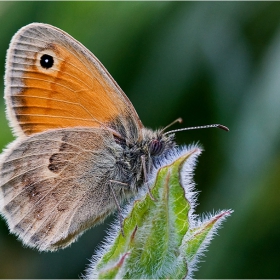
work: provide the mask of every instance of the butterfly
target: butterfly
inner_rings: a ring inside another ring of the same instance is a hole
[[[131,102],[97,58],[84,46],[62,30],[48,24],[32,23],[20,29],[12,38],[7,54],[5,78],[5,98],[7,109],[7,117],[16,139],[4,151],[0,157],[0,212],[6,221],[10,231],[18,236],[24,244],[42,251],[53,251],[68,246],[80,236],[85,230],[102,221],[108,215],[117,209],[122,202],[134,195],[145,186],[148,177],[158,161],[176,146],[173,131],[153,130],[144,127]],[[211,126],[227,129],[219,124]]]

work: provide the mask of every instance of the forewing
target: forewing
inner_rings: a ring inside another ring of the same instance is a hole
[[[7,55],[5,82],[5,97],[7,105],[7,114],[14,132],[17,136],[24,135],[30,135],[35,133],[57,128],[82,127],[101,127],[108,126],[117,119],[122,122],[124,126],[130,125],[134,128],[135,138],[142,125],[132,104],[104,67],[90,51],[64,31],[50,25],[37,23],[33,23],[22,28],[15,34],[11,42]],[[53,58],[53,65],[49,68],[42,67],[41,61],[44,54]]]
[[[115,144],[112,134],[105,130],[99,129],[76,128],[74,129],[64,129],[44,132],[13,142],[0,157],[0,211],[6,220],[11,232],[15,233],[26,245],[43,250],[54,250],[65,247],[75,240],[82,231],[97,223],[115,209],[115,203],[109,189],[108,184],[110,173],[114,168],[116,157],[120,154],[119,147]]]

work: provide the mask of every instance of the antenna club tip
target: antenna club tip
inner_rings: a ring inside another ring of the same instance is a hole
[[[184,122],[183,121],[183,120],[180,116],[180,119],[179,117],[177,121],[180,123]]]
[[[219,124],[218,123],[217,127],[224,130],[228,132],[229,130],[229,128],[223,125]]]

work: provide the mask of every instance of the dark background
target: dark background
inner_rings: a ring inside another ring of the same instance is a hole
[[[81,42],[97,56],[130,98],[144,124],[152,128],[166,125],[178,117],[184,118],[183,126],[177,125],[173,128],[214,123],[222,123],[232,129],[229,133],[216,129],[177,133],[177,143],[188,144],[199,141],[205,149],[199,161],[195,176],[197,187],[200,192],[197,213],[210,212],[214,210],[233,208],[235,212],[225,223],[211,244],[195,277],[200,278],[280,278],[280,218],[280,55],[280,3],[276,2],[0,2],[0,75],[4,74],[5,55],[11,38],[20,27],[32,22],[42,22],[54,25],[64,30]],[[84,270],[97,245],[105,234],[106,224],[89,231],[69,248],[55,253],[42,253],[26,248],[9,233],[4,220],[0,218],[0,278],[77,278]],[[4,103],[0,98],[0,149],[4,148],[13,138],[7,124]],[[0,86],[3,93],[3,79]]]

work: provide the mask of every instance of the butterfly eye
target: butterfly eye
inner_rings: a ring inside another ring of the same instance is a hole
[[[43,54],[45,55],[42,55],[40,60],[40,64],[43,68],[48,69],[52,67],[54,63],[54,60],[52,56],[47,54]]]
[[[163,149],[163,143],[158,140],[153,140],[150,142],[149,151],[150,149],[150,154],[153,155],[157,155],[161,153]]]

